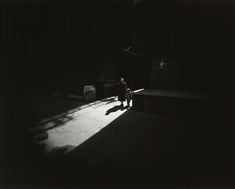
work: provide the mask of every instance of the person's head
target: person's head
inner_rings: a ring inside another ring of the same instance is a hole
[[[120,81],[123,82],[124,82],[124,78],[120,78]]]
[[[130,92],[131,91],[130,88],[127,88],[127,92]]]

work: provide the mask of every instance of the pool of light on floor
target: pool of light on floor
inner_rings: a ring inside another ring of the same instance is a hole
[[[42,128],[47,128],[47,133],[48,137],[44,141],[40,142],[46,144],[45,152],[48,153],[52,150],[56,148],[68,146],[72,146],[76,147],[88,140],[90,138],[128,110],[126,108],[120,109],[115,110],[117,111],[112,112],[107,115],[106,112],[114,107],[118,107],[120,104],[120,102],[116,100],[118,99],[113,97],[114,98],[109,98],[91,103],[79,108],[72,110],[68,112],[63,116],[59,116],[51,121],[46,122],[45,124],[40,126]]]

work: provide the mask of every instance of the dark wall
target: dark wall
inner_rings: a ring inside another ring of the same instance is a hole
[[[79,8],[75,10],[71,7],[62,4],[30,3],[10,3],[5,5],[4,16],[5,25],[4,26],[4,31],[5,49],[7,65],[11,65],[10,70],[13,78],[22,79],[22,84],[27,84],[27,87],[39,87],[43,86],[54,87],[60,82],[70,81],[72,79],[77,82],[86,81],[89,77],[88,71],[89,59],[87,38],[87,28],[82,18],[84,15]],[[72,14],[76,11],[75,15]]]
[[[98,80],[100,74],[107,59],[115,62],[116,52],[129,40],[130,32],[129,21],[127,17],[130,10],[130,2],[125,3],[117,1],[88,2],[82,1],[74,2],[70,1],[66,2],[30,2],[26,2],[4,3],[3,13],[4,19],[2,35],[4,40],[5,63],[4,65],[11,75],[12,80],[22,78],[22,85],[28,85],[27,88],[44,88],[54,90],[59,90],[69,85],[75,92],[80,92],[82,85],[89,83],[93,83]]]
[[[192,1],[188,2],[184,1],[152,1],[144,4],[144,26],[145,52],[147,63],[151,62],[155,59],[160,63],[161,58],[167,58],[171,64],[177,69],[178,75],[175,76],[175,80],[178,80],[177,87],[182,89],[203,90],[213,85],[218,87],[221,82],[225,84],[232,80],[225,77],[228,77],[232,52],[234,39],[233,35],[234,29],[234,3],[217,1],[218,2],[200,1]],[[169,85],[168,88],[174,87],[174,85]],[[151,87],[158,87],[157,85]]]
[[[32,3],[28,2],[14,3],[5,3],[3,9],[3,28],[2,33],[4,53],[4,73],[10,73],[10,78],[5,77],[5,81],[24,79],[21,84],[30,87],[42,87],[59,89],[69,85],[75,92],[80,90],[85,83],[93,83],[101,79],[107,80],[124,76],[137,82],[139,72],[146,87],[151,83],[151,64],[159,64],[162,57],[169,62],[169,73],[159,73],[165,78],[158,77],[151,87],[158,88],[160,83],[164,86],[164,81],[167,81],[166,88],[175,88],[197,90],[205,90],[209,87],[229,83],[229,75],[232,58],[234,24],[233,20],[234,4],[230,2],[211,2],[159,1],[139,2],[135,4],[130,1],[112,1],[94,2],[89,1],[69,2],[43,2]],[[137,39],[141,44],[143,57],[133,57],[121,52],[122,47],[134,46],[133,41]],[[115,71],[109,71],[110,66]],[[106,76],[103,72],[110,72]]]

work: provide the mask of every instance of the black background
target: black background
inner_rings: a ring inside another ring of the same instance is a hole
[[[101,2],[85,1],[9,1],[1,2],[1,131],[1,180],[13,183],[19,174],[25,173],[25,181],[29,177],[27,172],[35,163],[40,165],[39,160],[31,158],[33,152],[27,137],[26,130],[32,124],[27,106],[27,92],[34,89],[41,88],[52,89],[67,82],[77,85],[75,91],[79,91],[84,84],[97,82],[99,77],[99,68],[102,61],[107,56],[113,60],[117,56],[114,52],[131,43],[133,35],[141,42],[142,57],[138,68],[144,72],[141,77],[146,86],[150,86],[150,64],[153,59],[159,59],[163,56],[170,57],[171,61],[179,68],[179,82],[175,88],[186,90],[199,90],[207,94],[209,107],[207,120],[213,118],[206,128],[209,131],[219,130],[218,140],[222,141],[221,145],[223,149],[223,160],[217,164],[225,163],[229,170],[230,178],[233,172],[234,128],[234,39],[235,2],[231,1],[139,1],[140,15],[133,19],[141,19],[141,24],[136,26],[131,22],[135,22],[130,17],[131,7],[130,2],[114,0]],[[124,66],[116,62],[120,69],[117,78],[122,74],[123,67],[133,74],[132,80],[138,80],[139,72],[135,71],[136,67],[126,62]],[[208,137],[214,137],[213,132]],[[135,36],[133,30],[138,32]]]

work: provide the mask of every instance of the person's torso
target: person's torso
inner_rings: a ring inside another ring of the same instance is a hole
[[[119,85],[119,89],[123,91],[126,90],[126,83],[124,82],[120,82]]]

